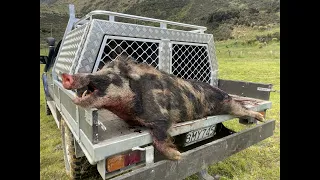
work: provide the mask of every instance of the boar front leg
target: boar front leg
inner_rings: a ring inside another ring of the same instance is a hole
[[[139,121],[140,123],[149,128],[150,128],[150,132],[152,136],[153,140],[153,144],[158,151],[160,152],[169,159],[172,160],[177,160],[181,159],[181,153],[177,150],[175,145],[172,142],[168,134],[167,135],[167,131],[169,127],[169,123],[168,119],[158,119],[156,120],[151,122],[147,122],[147,124],[144,120],[143,122]]]

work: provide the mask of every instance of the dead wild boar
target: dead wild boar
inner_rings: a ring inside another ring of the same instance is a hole
[[[193,120],[213,115],[230,114],[239,117],[253,117],[260,121],[264,120],[263,116],[259,113],[246,109],[225,92],[204,82],[192,80],[185,80],[158,70],[151,66],[134,62],[131,58],[120,56],[113,61],[105,65],[101,70],[94,73],[81,73],[73,75],[66,74],[62,74],[62,81],[63,87],[70,90],[76,89],[80,92],[73,102],[81,107],[88,108],[106,109],[114,113],[129,124],[137,124],[148,127],[152,136],[155,148],[165,155],[168,159],[175,160],[179,160],[182,156],[171,141],[167,131],[173,123]]]

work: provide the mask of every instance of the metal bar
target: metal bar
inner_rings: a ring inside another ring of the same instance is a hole
[[[117,36],[109,35],[111,36],[107,36],[103,37],[107,39],[105,40],[110,39],[120,40],[133,41],[137,41],[146,42],[159,43],[162,41],[157,39],[152,39],[148,38],[150,39],[143,38],[129,37]]]
[[[75,8],[73,4],[69,4],[69,17],[71,18],[75,18]]]
[[[115,20],[115,17],[110,15],[109,17],[109,21],[112,22],[116,21]]]
[[[81,141],[80,136],[80,121],[79,112],[80,114],[79,110],[79,106],[77,104],[75,110],[76,108],[76,119],[75,117],[77,128],[78,134],[77,135],[79,138],[79,143]]]
[[[63,118],[68,126],[74,137],[78,142],[79,140],[78,132],[79,130],[78,125],[72,117],[64,106],[65,105],[61,104],[61,114]]]
[[[255,106],[247,105],[246,107],[251,110],[256,111],[262,111],[268,109],[270,109],[272,105],[272,102],[268,101],[267,101],[265,102],[264,102],[258,105],[259,106]]]
[[[207,44],[206,45],[206,50],[209,63],[210,69],[211,67],[210,76],[210,83],[208,84],[213,85],[213,83],[212,74],[214,70],[212,65],[212,61],[213,61],[209,51],[209,48]]]
[[[81,149],[85,155],[91,165],[95,165],[98,161],[94,161],[94,154],[93,145],[82,130],[80,128],[80,132],[81,142],[78,142],[78,143],[81,148]],[[104,158],[100,159],[101,160]]]
[[[177,44],[184,45],[199,46],[206,46],[207,48],[207,44],[205,43],[199,43],[185,42],[171,41],[169,42],[172,44]]]
[[[209,174],[207,170],[208,169],[204,169],[200,171],[201,172],[196,173],[199,179],[200,180],[218,180],[216,179]]]
[[[98,128],[99,124],[98,121],[99,123],[98,118],[98,110],[96,109],[94,110],[92,110],[92,121],[93,123],[92,128],[93,136],[92,143],[95,144],[99,142]]]
[[[249,97],[266,100],[269,100],[270,96],[270,91],[259,91],[259,89],[264,88],[268,89],[272,89],[272,84],[268,84],[249,82],[241,81],[227,80],[219,79],[218,82],[218,87],[223,90],[230,94],[234,94],[236,95]]]
[[[203,168],[220,161],[242,150],[267,138],[273,135],[273,133],[275,126],[275,120],[267,121],[267,122],[237,133],[228,136],[206,144],[193,149],[182,154],[183,156],[181,160],[177,161],[163,160],[155,163],[130,172],[121,176],[116,177],[112,180],[128,180],[143,179],[154,180],[159,179],[166,180],[179,179],[183,179],[202,170]]]
[[[235,116],[229,115],[219,115],[215,116],[212,116],[200,119],[195,120],[193,121],[189,121],[181,123],[176,124],[171,127],[168,131],[168,132],[171,136],[175,136],[181,134],[204,127],[205,127],[219,123],[236,118]],[[271,108],[271,102],[267,101],[255,107],[248,107],[248,109],[255,111],[260,111]]]
[[[77,158],[85,156],[85,155],[80,146],[78,142],[76,140],[75,142],[75,154]]]
[[[212,116],[205,118],[200,119],[192,121],[189,121],[181,123],[176,124],[171,127],[168,131],[168,132],[171,136],[175,136],[181,134],[204,127],[219,123],[235,118],[231,115],[220,115],[218,116]]]
[[[134,19],[145,21],[160,23],[168,24],[178,26],[191,28],[198,29],[206,32],[207,28],[203,26],[199,26],[188,24],[181,23],[170,21],[157,19],[145,17],[133,15],[126,14],[114,12],[99,10],[94,10],[96,11],[92,11],[75,23],[75,25],[76,25],[84,20],[89,19],[87,18],[92,18],[93,15],[104,15],[121,17],[125,18]]]
[[[97,58],[93,69],[92,72],[96,72],[100,63],[105,48],[108,37],[109,38],[108,36],[104,36],[99,52],[98,56]]]
[[[97,169],[103,180],[107,179],[106,178],[106,160],[104,159],[100,161],[97,163]]]
[[[81,21],[83,22],[76,25],[78,26],[74,26],[77,28],[80,27],[85,24],[89,22],[89,20],[83,20],[85,21]],[[80,19],[75,18],[75,21],[78,21]]]
[[[145,160],[146,164],[149,164],[154,163],[154,148],[151,144],[151,146],[147,146],[145,149],[146,153],[145,151]]]
[[[55,107],[55,102],[53,101],[47,101],[48,106],[54,119],[56,123],[58,128],[60,128],[60,124],[57,114],[56,105]]]
[[[188,32],[199,33],[204,33],[204,31],[202,30],[192,30]]]
[[[165,29],[167,29],[167,24],[163,23],[160,23],[160,28]]]
[[[61,50],[63,46],[62,46],[64,43],[66,37],[68,33],[72,30],[74,22],[76,22],[75,13],[75,8],[73,4],[69,4],[69,18],[67,26],[62,39],[61,46],[60,45],[58,53],[56,57],[57,60],[60,55],[61,51]],[[57,76],[54,69],[53,71],[52,69],[52,75],[54,79],[58,79],[55,77]],[[56,63],[59,61],[56,60],[53,67],[56,67]]]
[[[159,70],[160,70],[164,71],[168,73],[170,73],[170,60],[169,55],[170,57],[169,51],[170,53],[170,49],[169,45],[170,41],[169,39],[162,39],[160,44],[159,45],[159,66],[158,64]]]

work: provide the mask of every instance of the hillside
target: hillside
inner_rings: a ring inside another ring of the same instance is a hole
[[[80,17],[93,10],[105,10],[143,16],[175,21],[185,23],[200,25],[208,27],[207,33],[213,33],[216,41],[217,40],[233,39],[232,32],[234,27],[241,25],[249,27],[261,27],[273,24],[276,25],[280,23],[280,0],[262,0],[258,1],[252,0],[171,0],[164,0],[160,1],[156,0],[110,0],[106,1],[100,0],[80,0],[76,1],[72,0],[40,0],[40,44],[44,44],[44,39],[52,34],[56,39],[61,39],[68,20],[68,4],[73,3],[76,9],[76,16]]]

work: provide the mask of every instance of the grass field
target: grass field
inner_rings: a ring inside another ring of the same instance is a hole
[[[279,31],[279,28],[275,28],[269,32],[264,32],[254,31],[251,29],[239,28],[234,30],[235,33],[244,34],[237,39],[216,43],[216,53],[219,65],[219,78],[223,79],[248,81],[255,82],[269,83],[273,84],[275,89],[280,91],[280,42],[272,42],[260,48],[258,44],[248,45],[242,45],[246,40],[251,39],[256,35],[268,33],[275,31]],[[280,93],[274,92],[271,95],[272,107],[267,113],[267,119],[276,119],[276,128],[273,136],[234,155],[216,164],[209,167],[209,174],[219,174],[222,180],[273,180],[280,179]],[[67,179],[64,168],[63,153],[61,146],[60,132],[51,116],[45,116],[45,105],[43,88],[41,79],[41,75],[43,70],[43,65],[40,65],[40,179],[46,180],[57,179]],[[245,126],[238,123],[236,119],[224,123],[229,127],[235,130],[243,129]],[[194,175],[187,178],[189,180],[194,180],[198,178]],[[45,50],[40,50],[40,54],[44,54]]]

